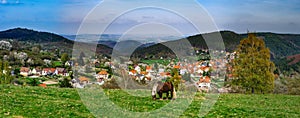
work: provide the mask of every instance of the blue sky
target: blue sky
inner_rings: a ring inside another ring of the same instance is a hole
[[[259,32],[295,33],[300,33],[300,0],[218,0],[197,0],[208,12],[212,16],[219,30],[230,30],[241,33],[247,32],[247,30]],[[102,2],[101,0],[0,0],[0,30],[4,30],[17,27],[23,27],[37,30],[46,31],[62,34],[75,34],[84,18],[95,6]],[[174,18],[170,15],[162,13],[160,17],[153,17],[150,15],[151,11],[141,10],[126,15],[115,23],[115,28],[112,28],[108,33],[118,33],[120,29],[127,27],[131,24],[145,19],[150,20],[167,22],[187,29],[187,32],[191,31],[183,21],[179,18]],[[113,3],[115,3],[103,10],[96,12],[108,12],[100,19],[92,18],[85,21],[92,25],[110,22],[105,20],[118,15],[113,12],[124,8],[128,4],[118,5],[119,2],[124,2],[124,0],[107,0]],[[167,3],[178,8],[187,9],[191,6],[191,2],[185,2],[188,0],[161,0],[161,2]],[[137,4],[145,1],[141,0],[125,0],[130,4]],[[181,14],[198,15],[198,11],[191,11]],[[95,31],[92,30],[86,33],[97,33],[96,28]]]

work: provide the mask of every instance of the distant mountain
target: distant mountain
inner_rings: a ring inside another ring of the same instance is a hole
[[[256,33],[256,35],[264,40],[266,45],[271,51],[272,59],[281,58],[292,55],[300,54],[300,35],[292,34],[285,34],[265,33]],[[170,55],[175,54],[165,45],[177,45],[184,41],[184,40],[188,40],[190,43],[194,48],[203,49],[207,49],[207,46],[204,39],[203,40],[203,36],[208,36],[218,32],[212,32],[214,33],[203,34],[187,37],[186,39],[182,39],[174,41],[169,41],[147,47],[140,50],[136,50],[134,55],[140,57],[144,57],[148,55],[155,55],[160,54],[160,52],[164,53],[166,55]],[[222,31],[219,33],[221,33],[226,50],[230,52],[234,51],[242,39],[247,37],[247,34],[238,34],[234,32],[230,31]],[[216,41],[212,38],[213,39],[212,41],[217,48],[219,44],[220,46],[220,42]]]
[[[98,42],[99,40],[101,41],[112,41],[117,42],[117,40],[123,35],[115,34],[105,34],[101,35],[95,34],[82,34],[78,35],[61,35],[64,37],[70,40],[84,42]],[[101,40],[100,39],[101,37]]]
[[[118,38],[122,37],[120,36],[122,35],[112,34],[106,34],[102,35],[101,40],[99,40],[100,36],[101,35],[96,35],[90,34],[88,35],[77,35],[77,36],[76,38],[76,35],[63,35],[64,37],[74,41],[77,38],[76,42],[77,41],[86,42],[92,42],[100,44],[105,45],[111,48],[114,48],[116,44],[122,42],[122,43],[126,42],[130,42],[134,40],[126,40],[118,42]],[[141,47],[148,47],[153,45],[157,43],[152,42],[154,43],[147,43],[141,44],[140,48]],[[132,39],[134,39],[133,37]]]
[[[70,40],[71,40],[79,42],[85,42],[102,44],[112,48],[119,42],[130,41],[137,41],[142,43],[143,45],[140,47],[146,47],[151,46],[157,43],[162,42],[173,40],[177,40],[183,37],[176,36],[160,35],[156,36],[148,35],[137,35],[129,34],[122,36],[124,35],[118,34],[104,34],[100,35],[96,34],[82,34],[78,35],[61,35]]]

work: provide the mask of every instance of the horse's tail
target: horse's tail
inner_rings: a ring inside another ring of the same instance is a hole
[[[173,87],[173,98],[176,99],[177,98],[176,94],[175,87]]]

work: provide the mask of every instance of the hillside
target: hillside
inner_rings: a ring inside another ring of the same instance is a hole
[[[90,117],[94,117],[85,106],[81,100],[76,89],[52,88],[30,87],[0,85],[0,117]],[[294,117],[292,118],[300,117],[299,108],[300,110],[300,96],[280,95],[271,95],[267,94],[257,95],[231,94],[224,94],[219,97],[217,102],[209,113],[204,117]],[[106,95],[110,96],[110,101],[124,109],[129,109],[132,111],[143,112],[161,108],[169,102],[168,100],[160,101],[153,101],[150,95],[147,97],[138,97],[130,96],[125,92],[121,90],[107,90]],[[203,99],[200,94],[197,94],[188,109],[185,111],[181,117],[197,117],[199,113]],[[109,112],[114,113],[111,109],[108,109]],[[171,115],[170,111],[165,115]]]
[[[277,58],[281,58],[286,57],[292,55],[300,54],[300,35],[290,34],[284,34],[266,33],[257,33],[257,36],[263,38],[267,47],[271,50],[272,55]],[[246,36],[246,34],[243,35]]]
[[[70,53],[73,47],[74,41],[68,39],[62,36],[51,33],[45,32],[41,32],[28,29],[20,28],[12,29],[0,32],[0,40],[4,40],[13,39],[13,48],[24,49],[29,48],[36,45],[40,45],[44,49],[49,50],[53,50],[58,49],[61,51]],[[292,55],[300,54],[300,35],[292,34],[286,34],[264,33],[256,33],[258,37],[263,38],[267,47],[271,50],[272,59],[277,59],[285,57]],[[186,40],[187,39],[194,48],[200,49],[207,48],[207,46],[202,36],[208,35],[206,36],[216,33],[216,32],[206,34],[191,36],[184,39],[175,40],[171,41],[163,42],[160,44],[138,44],[141,45],[138,49],[136,49],[133,55],[137,57],[153,56],[158,57],[162,56],[167,57],[175,57],[174,53],[165,45],[177,45]],[[241,39],[247,36],[247,34],[238,34],[234,32],[230,31],[220,31],[227,51],[231,52],[235,50]],[[109,41],[99,42],[97,50],[97,53],[100,54],[110,55],[113,49],[112,49],[117,43],[113,41]],[[116,50],[119,50],[121,52],[132,45],[137,43],[130,41],[125,41],[120,43]],[[84,43],[80,42],[83,47],[90,47],[89,44]],[[212,41],[216,47],[221,44],[220,42]],[[120,46],[122,44],[127,46]],[[189,51],[184,53],[190,53]]]
[[[289,56],[291,55],[300,54],[300,35],[290,34],[286,34],[264,33],[256,33],[256,35],[264,40],[266,45],[271,51],[272,59],[280,58]],[[187,39],[191,44],[194,47],[200,49],[206,49],[207,47],[202,35],[194,35],[196,36],[191,36],[184,39],[173,41],[164,42],[160,44],[153,45],[143,49],[135,51],[135,55],[140,56],[138,57],[143,57],[147,55],[156,55],[160,52],[166,53],[168,55],[173,55],[174,57],[174,53],[164,45],[176,44],[180,44],[180,42]],[[248,35],[246,34],[238,34],[231,31],[222,31],[219,33],[221,33],[226,50],[227,51],[231,52],[235,50],[240,41]],[[217,41],[211,41],[215,43],[215,45],[219,45]],[[202,34],[205,35],[209,35],[214,33],[210,33],[208,34]]]
[[[18,41],[26,41],[34,43],[41,43],[58,42],[73,43],[73,42],[61,36],[51,33],[45,32],[41,32],[28,29],[22,28],[14,28],[16,29],[11,29],[4,31],[0,32],[0,39],[14,39]]]
[[[74,42],[74,41],[68,39],[62,36],[52,33],[35,31],[30,29],[20,28],[14,28],[16,29],[12,29],[0,32],[0,40],[10,40],[10,41],[13,45],[15,47],[19,50],[22,50],[31,48],[31,47],[39,45],[44,50],[48,50],[52,51],[57,49],[61,51],[62,52],[66,52],[71,53],[73,48]],[[103,54],[110,55],[113,49],[109,47],[101,44],[98,44],[97,52]],[[86,43],[80,42],[81,43],[77,43],[77,44],[87,48],[91,45]]]
[[[300,54],[298,54],[296,55],[288,56],[287,58],[290,62],[287,64],[291,65],[296,64],[300,62]]]

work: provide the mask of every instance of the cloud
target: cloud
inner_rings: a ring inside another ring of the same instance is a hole
[[[24,4],[19,1],[21,0],[1,0],[0,5],[7,5],[5,6],[17,5]]]
[[[7,4],[7,0],[1,0],[1,4]]]

